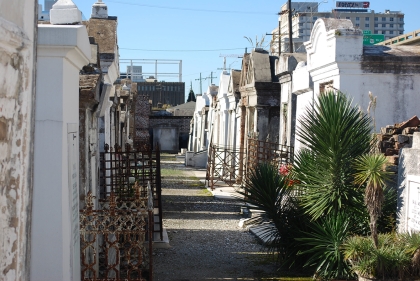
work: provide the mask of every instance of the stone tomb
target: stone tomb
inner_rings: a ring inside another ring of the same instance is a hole
[[[413,141],[412,148],[403,148],[400,153],[400,157],[398,173],[398,187],[397,226],[399,232],[405,232],[420,231],[420,132],[415,132],[413,135]]]
[[[30,280],[36,281],[53,280],[73,281],[80,280],[79,219],[79,110],[79,73],[83,66],[89,63],[91,55],[91,49],[86,27],[82,25],[57,25],[43,24],[38,27],[36,95],[34,157],[34,177],[31,242],[31,263]]]
[[[414,231],[416,232],[420,231],[420,176],[413,176],[411,175],[406,178],[407,192],[408,196],[407,201],[406,224],[406,229],[410,232]]]

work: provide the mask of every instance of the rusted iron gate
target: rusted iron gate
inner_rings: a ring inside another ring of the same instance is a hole
[[[155,212],[155,222],[154,229],[155,233],[159,235],[161,242],[163,238],[162,207],[161,191],[160,147],[156,144],[154,152],[149,145],[138,145],[136,149],[131,148],[130,144],[126,144],[124,150],[117,145],[110,149],[108,145],[105,145],[105,152],[100,153],[100,180],[99,184],[100,190],[100,199],[105,199],[113,192],[122,200],[131,199],[135,192],[133,188],[135,181],[140,185],[145,186],[149,183],[151,184],[154,202]]]
[[[294,148],[289,146],[278,144],[278,143],[262,141],[257,139],[249,138],[248,141],[247,157],[246,172],[246,177],[250,171],[254,169],[259,163],[264,163],[268,162],[271,163],[279,168],[283,164],[288,164],[293,162],[294,152]]]
[[[208,162],[206,174],[206,178],[209,183],[209,185],[213,190],[215,185],[219,182],[223,182],[232,187],[235,183],[240,183],[242,173],[245,167],[243,159],[245,154],[243,150],[237,149],[230,147],[219,147],[215,145],[209,145],[209,151]]]
[[[135,183],[133,187],[135,193],[130,200],[122,200],[111,191],[110,196],[103,200],[99,200],[99,206],[95,209],[91,191],[86,198],[86,207],[80,213],[81,270],[81,278],[85,281],[92,280],[99,281],[118,280],[135,281],[153,281],[153,262],[152,231],[147,231],[153,229],[153,205],[151,187],[147,189]]]
[[[282,145],[276,143],[261,141],[257,139],[249,138],[248,141],[247,152],[240,149],[234,149],[230,147],[221,147],[211,144],[209,147],[208,161],[207,165],[206,178],[210,187],[213,189],[218,182],[223,182],[231,186],[236,183],[242,185],[247,176],[258,164],[258,163],[269,162],[280,168],[280,165],[284,164],[293,163],[294,151],[293,147]]]

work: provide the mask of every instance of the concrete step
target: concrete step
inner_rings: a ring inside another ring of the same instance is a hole
[[[261,216],[263,213],[264,215],[264,211],[258,210],[259,209],[254,209],[250,208],[252,209],[247,209],[249,210],[249,214],[248,214],[250,218],[253,218]]]
[[[238,224],[240,228],[246,228],[250,226],[249,220],[251,219],[249,218],[242,218],[240,219]]]
[[[154,234],[153,247],[156,248],[170,248],[169,240],[167,232],[165,228],[163,228],[163,237],[162,241],[160,238],[160,234],[159,232],[155,232]]]

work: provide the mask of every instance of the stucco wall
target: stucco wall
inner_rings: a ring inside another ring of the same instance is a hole
[[[376,127],[376,131],[389,124],[393,124],[398,123],[420,114],[418,106],[420,103],[420,95],[418,94],[420,90],[420,73],[397,74],[393,73],[367,73],[363,71],[359,60],[348,63],[344,65],[339,63],[334,68],[330,66],[317,70],[317,74],[314,78],[314,87],[315,97],[319,94],[324,83],[330,83],[334,88],[339,89],[353,99],[354,104],[359,105],[363,111],[367,111],[370,100],[368,95],[369,91],[375,96],[377,96],[377,102],[375,112],[371,111],[371,114],[375,113]]]
[[[35,121],[34,188],[32,221],[31,246],[31,280],[35,281],[40,280],[80,280],[80,259],[79,220],[78,216],[79,204],[79,183],[78,178],[79,156],[78,144],[79,110],[79,73],[81,68],[89,62],[91,48],[85,26],[79,25],[45,25],[38,26],[39,35],[38,39],[37,92]],[[57,34],[66,39],[61,41]]]
[[[158,128],[153,128],[153,143],[159,143],[160,145],[160,149],[162,152],[166,152],[177,153],[179,150],[179,128],[177,127],[156,127]]]
[[[29,280],[29,260],[32,187],[33,136],[34,120],[33,105],[35,97],[34,83],[36,38],[35,17],[39,2],[31,0],[0,1],[0,209],[0,280]]]
[[[389,124],[393,124],[401,122],[410,118],[415,115],[420,115],[420,110],[419,106],[420,102],[420,74],[411,75],[409,74],[368,74],[360,72],[358,76],[352,75],[341,75],[340,80],[340,89],[345,93],[354,98],[354,102],[358,104],[366,112],[370,100],[368,94],[370,90],[374,96],[377,96],[377,101],[375,113],[376,127],[377,132],[381,128]]]
[[[313,93],[314,92],[311,91],[297,95],[296,108],[296,114],[297,118],[296,123],[296,129],[295,142],[294,150],[296,154],[303,147],[300,141],[299,140],[298,133],[301,128],[301,124],[300,120],[307,111],[308,109],[312,108],[313,100]]]
[[[319,19],[315,24],[310,41],[305,43],[308,51],[307,58],[308,64],[307,69],[313,80],[315,97],[320,93],[326,84],[345,93],[366,112],[370,101],[368,94],[370,90],[377,99],[376,110],[370,114],[375,116],[377,132],[382,127],[391,124],[398,123],[420,114],[418,106],[420,102],[420,57],[416,48],[408,46],[401,47],[363,46],[363,37],[361,31],[353,28],[347,20],[328,19]]]
[[[189,139],[190,125],[191,117],[185,116],[150,116],[149,122],[150,133],[153,134],[153,142],[155,142],[155,138],[154,134],[156,128],[176,128],[178,136],[177,149],[169,150],[167,151],[178,151],[182,148],[187,148]],[[162,131],[160,129],[159,133]]]

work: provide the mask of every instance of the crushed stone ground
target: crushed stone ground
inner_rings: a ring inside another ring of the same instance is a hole
[[[274,257],[265,253],[262,247],[254,236],[245,229],[239,227],[238,222],[241,217],[240,212],[239,201],[233,200],[222,200],[214,198],[199,180],[192,175],[191,170],[173,162],[162,162],[162,168],[166,173],[162,179],[162,190],[163,224],[168,233],[170,244],[170,248],[154,248],[154,280],[161,281],[239,280],[263,280],[277,276],[277,267]]]

